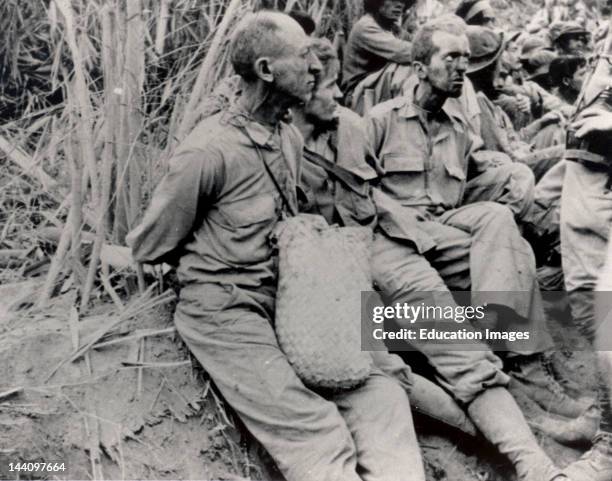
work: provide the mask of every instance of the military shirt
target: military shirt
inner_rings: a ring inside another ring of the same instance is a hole
[[[428,133],[420,117],[419,110],[410,97],[401,97],[379,104],[371,110],[367,118],[368,137],[385,173],[380,183],[382,190],[403,205],[416,208],[420,211],[436,214],[458,207],[462,203],[468,171],[468,164],[473,145],[473,138],[462,115],[446,104],[437,115],[437,128],[435,133]]]
[[[302,141],[299,132],[292,126],[282,123],[269,129],[251,119],[237,108],[233,107],[202,121],[180,145],[170,162],[170,169],[153,195],[151,204],[139,226],[127,237],[136,261],[152,263],[178,261],[178,275],[182,284],[208,282],[235,285],[239,287],[255,289],[264,285],[274,285],[276,281],[276,259],[269,239],[286,206],[263,162],[265,161],[282,188],[289,203],[297,210],[296,182],[302,151]]]
[[[341,108],[338,129],[320,134],[316,139],[307,143],[304,150],[304,160],[301,171],[300,185],[305,194],[306,201],[299,207],[302,211],[323,216],[329,224],[338,224],[342,226],[362,226],[381,231],[387,236],[401,242],[411,243],[419,253],[424,253],[435,247],[435,241],[418,225],[422,218],[416,213],[404,208],[372,184],[377,182],[378,175],[383,173],[372,153],[366,137],[365,126],[362,118],[350,110]]]

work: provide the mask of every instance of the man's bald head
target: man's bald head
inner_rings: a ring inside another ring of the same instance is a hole
[[[266,57],[274,59],[283,54],[287,48],[300,48],[303,41],[307,37],[301,26],[289,16],[280,12],[264,10],[247,15],[237,26],[231,41],[230,50],[231,59],[235,72],[248,81],[256,80],[255,64],[258,59]]]

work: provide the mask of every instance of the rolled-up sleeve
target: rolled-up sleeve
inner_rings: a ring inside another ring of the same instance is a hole
[[[132,251],[133,258],[138,262],[153,263],[165,262],[176,265],[178,248],[187,241],[194,229],[201,222],[207,206],[214,202],[223,180],[223,159],[221,154],[210,149],[181,151],[170,160],[170,169],[154,192],[150,205],[141,222],[128,236],[126,240]]]

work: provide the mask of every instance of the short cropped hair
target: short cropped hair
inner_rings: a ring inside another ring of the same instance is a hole
[[[254,81],[256,77],[254,69],[254,65],[257,59],[262,57],[279,55],[283,48],[283,43],[278,37],[279,28],[278,21],[284,16],[289,17],[280,12],[262,10],[255,13],[248,14],[237,26],[230,43],[230,59],[235,72],[246,81]]]
[[[377,13],[383,5],[385,0],[364,0],[364,12],[373,15]],[[415,4],[417,0],[403,0],[405,5],[406,9],[411,8]]]
[[[573,77],[576,71],[585,65],[586,65],[587,61],[585,58],[577,56],[561,56],[552,60],[552,61],[549,67],[549,73],[554,86],[561,86],[564,79]]]
[[[308,36],[312,35],[316,29],[316,24],[314,19],[307,13],[301,10],[293,10],[288,13],[303,29]]]
[[[323,68],[321,74],[321,78],[327,78],[331,72],[331,68],[335,65],[338,69],[339,63],[338,55],[330,40],[323,38],[317,38],[312,41],[311,46],[312,51],[317,57]]]
[[[451,14],[447,14],[426,23],[418,30],[413,40],[412,60],[415,62],[420,62],[428,66],[432,57],[437,51],[437,47],[433,44],[433,37],[436,32],[445,32],[457,36],[466,35],[467,27],[466,23],[459,17]]]

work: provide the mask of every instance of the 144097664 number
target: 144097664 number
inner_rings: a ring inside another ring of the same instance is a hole
[[[64,472],[66,469],[64,463],[56,462],[19,462],[15,463],[8,463],[10,473],[11,472]]]

